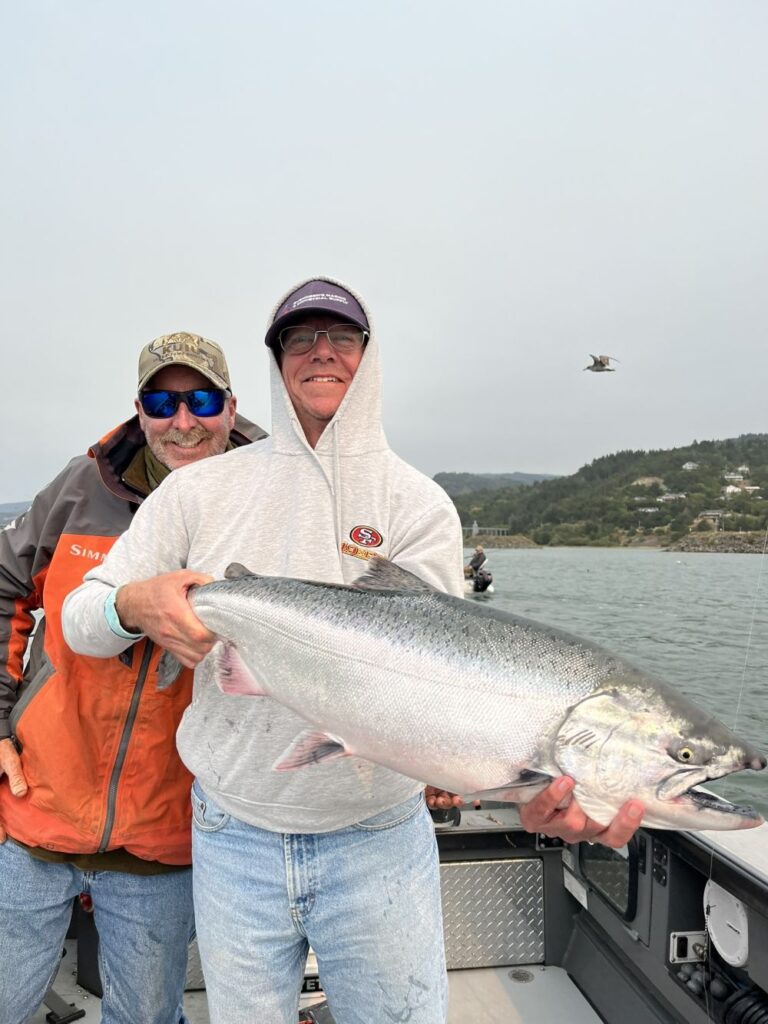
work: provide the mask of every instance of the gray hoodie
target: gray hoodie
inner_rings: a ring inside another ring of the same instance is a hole
[[[453,504],[440,487],[396,456],[388,446],[382,429],[380,364],[371,316],[359,297],[373,331],[360,365],[337,412],[313,451],[307,442],[285,388],[274,355],[269,352],[273,417],[271,437],[175,471],[145,502],[106,558],[65,601],[62,619],[66,641],[78,654],[111,657],[130,645],[111,631],[103,614],[104,598],[111,587],[185,567],[221,578],[230,562],[240,562],[258,573],[349,584],[366,569],[371,529],[383,539],[374,550],[456,597],[463,592],[461,527]],[[418,791],[420,784],[393,771],[350,757],[292,772],[273,772],[271,767],[307,723],[275,702],[223,695],[214,682],[210,657],[196,669],[192,704],[186,710],[177,737],[181,758],[217,803],[240,820],[278,832],[319,832],[344,827],[395,805]]]

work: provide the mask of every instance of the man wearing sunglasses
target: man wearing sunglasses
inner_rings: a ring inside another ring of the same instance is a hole
[[[184,1019],[181,1007],[192,918],[189,786],[192,779],[176,753],[175,731],[191,695],[191,672],[186,671],[167,687],[158,666],[162,652],[146,639],[126,647],[120,657],[99,663],[74,655],[62,640],[60,610],[65,595],[80,583],[85,571],[102,560],[143,501],[174,470],[265,436],[261,429],[237,415],[224,353],[215,342],[184,332],[157,338],[140,353],[136,416],[107,434],[88,454],[74,459],[35,499],[29,511],[0,533],[0,963],[0,1024],[20,1024],[36,1011],[57,968],[74,898],[83,891],[94,911],[100,939],[104,1019],[119,1024],[177,1024]],[[34,610],[44,613],[30,642]]]
[[[67,641],[79,652],[99,657],[118,654],[131,634],[150,636],[196,671],[193,703],[185,713],[178,737],[181,756],[196,778],[192,793],[196,921],[212,1024],[294,1024],[307,946],[318,956],[321,980],[337,1024],[362,1024],[395,1019],[417,1024],[443,1024],[447,995],[436,843],[420,783],[356,757],[339,758],[296,771],[272,770],[307,724],[271,699],[225,696],[215,684],[213,658],[199,665],[217,639],[194,616],[184,595],[191,585],[222,577],[232,561],[264,574],[351,585],[373,555],[383,555],[456,597],[463,593],[462,535],[456,510],[444,491],[391,452],[382,429],[379,354],[369,312],[360,297],[332,278],[316,278],[292,288],[276,306],[266,332],[272,388],[272,437],[263,444],[240,449],[176,475],[146,503],[104,563],[90,571],[83,586],[68,597],[63,618]],[[431,802],[450,803],[453,795],[433,792]]]

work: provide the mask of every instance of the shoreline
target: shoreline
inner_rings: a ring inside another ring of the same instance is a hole
[[[540,545],[524,535],[495,536],[479,534],[475,537],[464,537],[464,550],[471,550],[479,544],[486,550],[527,549],[543,550],[549,548],[594,548],[604,550],[641,549],[681,553],[764,554],[767,546],[768,533],[756,532],[720,532],[692,533],[674,542],[666,543],[656,535],[634,538],[625,543],[607,544],[592,544]]]

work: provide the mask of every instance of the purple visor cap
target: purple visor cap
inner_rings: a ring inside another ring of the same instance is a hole
[[[338,317],[338,323],[353,323],[366,331],[370,330],[367,318],[357,299],[341,286],[323,280],[308,282],[289,295],[279,308],[265,337],[266,345],[271,346],[275,343],[280,330],[294,319],[303,313],[326,312]]]

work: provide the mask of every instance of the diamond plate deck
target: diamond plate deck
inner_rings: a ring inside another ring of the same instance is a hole
[[[447,964],[449,969],[542,963],[544,959],[544,927],[543,868],[539,858],[445,863],[441,865],[441,879]]]

